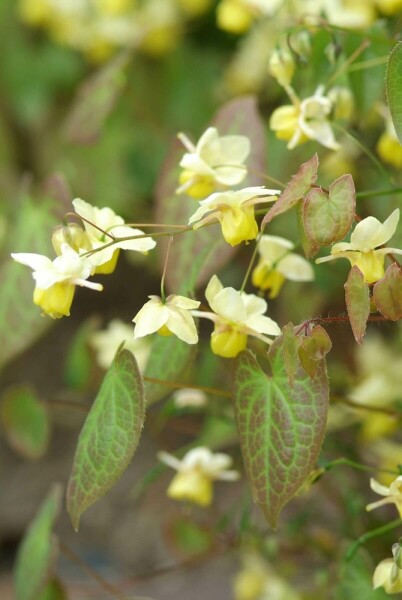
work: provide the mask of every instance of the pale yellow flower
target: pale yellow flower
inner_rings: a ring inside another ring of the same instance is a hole
[[[257,204],[275,201],[280,191],[276,190],[267,189],[261,186],[251,187],[236,191],[218,192],[213,194],[199,203],[199,207],[195,213],[189,218],[189,225],[194,223],[194,230],[202,226],[211,221],[217,220],[220,222],[224,239],[233,246],[245,241],[251,240],[256,238],[258,234],[258,226],[255,218],[254,207]]]
[[[376,589],[383,587],[387,594],[394,594],[402,592],[402,570],[400,570],[393,559],[389,558],[390,559],[385,559],[378,564],[373,575],[373,588]]]
[[[389,486],[386,486],[381,484],[373,478],[370,479],[370,485],[373,491],[384,497],[383,499],[372,503],[366,506],[366,510],[370,511],[386,504],[395,504],[401,518],[402,518],[402,476],[398,476]]]
[[[147,338],[134,339],[132,325],[125,323],[119,319],[113,319],[108,323],[107,328],[90,333],[89,342],[96,353],[96,359],[99,365],[104,369],[108,369],[112,362],[119,347],[124,343],[124,347],[132,352],[135,357],[140,371],[144,372],[151,350],[151,341]]]
[[[164,463],[177,471],[177,473],[170,484],[167,491],[168,496],[176,500],[185,501],[189,501],[204,507],[208,506],[212,503],[213,495],[213,483],[215,480],[228,481],[236,481],[240,476],[237,470],[228,470],[232,463],[232,459],[229,455],[222,453],[214,453],[205,447],[198,447],[191,450],[180,460],[174,456],[166,452],[158,452],[158,458]]]
[[[352,266],[357,266],[363,275],[366,282],[370,284],[376,282],[384,276],[384,268],[385,256],[390,253],[395,254],[402,254],[402,250],[395,248],[379,248],[383,245],[394,235],[398,224],[400,212],[397,208],[386,220],[383,224],[374,217],[371,216],[364,219],[357,224],[351,236],[351,241],[337,243],[332,246],[330,256],[320,258],[316,260],[317,264],[341,258],[347,258],[350,262]]]
[[[163,301],[159,296],[149,296],[150,300],[142,307],[133,320],[135,324],[134,335],[135,339],[141,338],[147,335],[157,332],[162,335],[175,335],[183,341],[189,344],[196,344],[198,341],[198,335],[196,327],[191,311],[199,307],[200,302],[181,296],[172,294]]]
[[[225,289],[215,274],[206,288],[205,295],[213,312],[193,311],[193,315],[212,320],[215,325],[211,338],[211,348],[214,353],[225,358],[233,358],[246,348],[248,336],[253,336],[269,344],[273,342],[269,336],[278,336],[281,330],[276,322],[264,315],[267,309],[267,302],[256,295],[238,291],[231,287]]]

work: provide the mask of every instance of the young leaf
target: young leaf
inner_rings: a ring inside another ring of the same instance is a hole
[[[317,173],[319,161],[316,153],[310,160],[301,165],[297,173],[293,176],[280,196],[269,211],[265,216],[262,222],[262,226],[272,221],[273,218],[287,211],[297,204],[305,195],[309,190],[312,184],[314,184],[317,178]]]
[[[402,318],[402,270],[395,262],[389,266],[383,278],[374,285],[373,294],[376,306],[383,316],[391,320],[396,321]]]
[[[313,188],[307,195],[303,204],[303,218],[306,234],[315,245],[328,245],[344,238],[351,226],[355,215],[355,189],[353,179],[351,175],[343,175],[331,184],[329,188],[329,197],[324,193],[321,188]]]
[[[115,358],[103,381],[100,389],[83,426],[79,438],[67,491],[67,507],[74,528],[78,530],[81,514],[110,489],[119,478],[130,462],[138,445],[145,416],[145,401],[142,380],[134,357],[130,351],[121,348],[117,353]]]
[[[42,317],[39,308],[33,304],[32,297],[35,284],[32,278],[32,273],[24,266],[16,263],[7,256],[6,261],[0,268],[0,280],[2,284],[0,299],[0,334],[2,342],[0,346],[0,368],[35,341],[38,336],[55,322],[51,319]],[[10,225],[9,241],[6,245],[9,252],[33,252],[41,254],[49,254],[51,245],[50,240],[50,233],[55,223],[53,212],[53,207],[49,202],[35,203],[27,198],[23,202],[19,208],[15,225]]]
[[[67,597],[66,592],[60,581],[57,579],[53,579],[46,587],[43,591],[38,600],[68,600]]]
[[[175,336],[166,336],[155,335],[152,343],[152,347],[149,360],[144,375],[148,377],[168,381],[178,381],[188,366],[194,358],[197,350],[197,346],[186,344]],[[171,392],[173,388],[170,388],[165,385],[148,382],[146,382],[146,394],[148,405],[153,404]]]
[[[255,501],[260,505],[270,525],[276,527],[278,517],[282,509],[297,492],[315,466],[325,432],[329,390],[325,362],[321,361],[316,377],[312,381],[299,363],[292,386],[289,382],[284,357],[283,338],[278,338],[271,347],[269,355],[273,376],[268,377],[261,369],[253,356],[250,352],[241,352],[236,363],[234,390],[235,413],[243,458]]]
[[[311,330],[309,334],[302,337],[302,342],[299,351],[299,358],[304,368],[312,379],[315,377],[321,361],[331,349],[332,345],[331,339],[325,329],[322,326],[318,325]]]
[[[349,273],[348,279],[344,286],[345,290],[345,300],[352,330],[357,343],[361,343],[365,334],[367,321],[370,313],[370,296],[368,284],[364,281],[364,277],[358,267],[354,266]]]
[[[16,452],[29,459],[37,459],[44,455],[48,447],[50,435],[50,425],[47,412],[44,406],[39,400],[34,392],[29,387],[23,386],[16,386],[5,391],[1,398],[0,407],[0,422],[10,445]]]
[[[59,485],[55,485],[42,505],[39,511],[30,525],[18,550],[15,571],[15,600],[38,600],[53,576],[53,570],[57,554],[57,540],[52,534],[53,525],[59,513],[61,496],[61,489]]]
[[[214,225],[176,236],[170,250],[169,263],[166,275],[166,285],[169,291],[186,295],[202,285],[231,259],[236,249],[226,243],[222,236],[219,225]],[[261,177],[254,173],[264,171],[266,153],[265,146],[265,127],[257,109],[256,99],[252,97],[245,97],[230,102],[221,109],[212,121],[212,125],[216,127],[220,135],[233,134],[249,136],[251,143],[251,152],[247,162],[250,172],[246,180],[241,183],[243,187],[262,184]],[[156,189],[157,208],[156,213],[156,222],[170,224],[187,224],[190,217],[198,207],[198,203],[184,194],[176,195],[180,170],[179,163],[185,151],[181,143],[175,142],[171,147],[160,176]],[[162,238],[157,247],[160,263],[164,264],[166,253],[166,238]]]
[[[292,323],[288,323],[282,330],[283,340],[283,349],[285,365],[289,383],[293,387],[294,378],[299,364],[298,357],[298,351],[303,339],[294,333],[294,327]]]
[[[398,139],[402,144],[402,42],[398,42],[391,52],[388,62],[386,77],[386,87],[388,103],[392,119]]]
[[[301,244],[306,257],[310,258],[314,256],[318,253],[319,249],[319,245],[312,241],[307,235],[305,229],[303,217],[303,205],[300,201],[297,208],[297,219],[298,231],[300,239]]]

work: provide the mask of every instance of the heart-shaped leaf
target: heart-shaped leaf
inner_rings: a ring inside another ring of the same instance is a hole
[[[378,309],[385,318],[396,321],[402,318],[402,269],[395,263],[394,263],[388,267],[384,277],[375,284],[373,291],[373,296]]]
[[[319,454],[325,431],[329,392],[325,361],[321,360],[315,379],[311,379],[299,362],[292,386],[289,382],[284,356],[283,341],[282,336],[270,347],[269,356],[273,376],[268,376],[262,371],[253,355],[247,351],[240,354],[236,363],[234,391],[235,412],[243,458],[255,501],[260,505],[270,525],[276,527],[278,517],[282,509],[297,492],[313,469]]]
[[[370,296],[368,284],[364,281],[364,277],[358,267],[354,266],[349,273],[348,279],[344,286],[345,290],[345,300],[352,330],[357,343],[361,343],[365,334],[367,321],[370,313]]]
[[[83,512],[110,489],[120,477],[129,464],[138,445],[145,417],[145,401],[142,381],[136,361],[132,353],[125,349],[120,349],[104,379],[100,389],[83,426],[79,438],[67,491],[67,507],[74,528],[78,530],[80,518]]]
[[[329,195],[325,194],[321,188],[315,188],[310,190],[305,199],[303,206],[303,220],[306,233],[312,242],[317,245],[329,245],[344,238],[352,225],[355,214],[355,188],[352,176],[347,174],[339,178],[330,185],[329,190]]]

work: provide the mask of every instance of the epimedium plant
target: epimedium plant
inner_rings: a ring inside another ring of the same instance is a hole
[[[137,340],[156,333],[147,365],[141,374],[133,352],[120,346],[81,429],[67,489],[67,510],[76,531],[85,511],[115,484],[134,456],[144,424],[146,407],[165,396],[165,384],[178,384],[199,343],[199,319],[212,320],[211,353],[230,362],[233,373],[233,389],[220,390],[232,399],[241,453],[252,494],[271,528],[280,526],[280,511],[303,489],[333,467],[317,468],[327,420],[330,391],[325,357],[332,348],[327,325],[349,321],[356,341],[361,344],[369,321],[398,321],[402,315],[402,272],[396,257],[402,250],[387,245],[400,221],[398,208],[381,221],[374,216],[361,218],[355,202],[372,191],[355,189],[352,174],[344,173],[326,188],[320,184],[319,158],[316,154],[298,167],[288,183],[272,189],[262,185],[274,175],[264,173],[264,128],[254,97],[245,97],[226,104],[196,143],[180,133],[162,170],[157,187],[157,224],[128,224],[110,208],[97,208],[78,198],[52,237],[55,259],[28,250],[12,253],[13,260],[32,269],[35,282],[33,301],[38,311],[55,320],[70,315],[77,286],[103,291],[95,276],[113,273],[121,251],[157,252],[161,271],[160,296],[152,295],[134,317],[133,337]],[[315,260],[322,270],[336,267],[322,264],[343,257],[351,264],[345,285],[346,315],[307,317],[301,324],[279,324],[267,315],[268,306],[262,293],[277,298],[285,279],[312,282],[314,275],[310,261],[324,248],[325,255]],[[271,61],[271,71],[293,102],[271,116],[271,129],[292,148],[312,139],[333,150],[340,148],[328,119],[337,100],[323,89],[301,102],[291,86],[293,59],[277,55]],[[36,600],[41,594],[60,585],[53,572],[57,543],[51,531],[59,510],[60,489],[55,486],[39,510],[20,548],[16,572],[17,600]],[[197,445],[180,457],[160,452],[160,460],[177,471],[167,493],[171,498],[207,506],[213,501],[213,480],[234,481],[240,476],[227,455]],[[383,587],[388,594],[402,591],[401,542],[392,548],[392,557],[380,562],[374,574],[374,587]],[[387,80],[389,107],[399,137],[402,108],[398,83],[402,75],[402,47],[399,43],[390,56]],[[243,243],[252,249],[241,287],[223,286],[218,275]],[[269,235],[270,223],[289,210],[297,216],[299,240]],[[368,510],[392,502],[400,509],[402,495],[399,476],[388,488],[372,481],[372,489],[387,499],[368,505]],[[12,402],[1,408],[16,444],[24,444]],[[35,398],[22,389],[15,402],[29,402],[34,413]],[[30,576],[32,552],[37,556],[29,589],[23,581]],[[261,293],[245,292],[250,280]],[[306,259],[292,251],[297,244],[302,246]],[[389,523],[389,531],[401,525],[401,519]],[[348,554],[347,561],[352,559],[363,539]],[[203,291],[210,308],[203,304]],[[350,241],[343,241],[351,231]]]

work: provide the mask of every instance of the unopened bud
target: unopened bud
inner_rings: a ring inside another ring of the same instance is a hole
[[[392,548],[392,552],[395,564],[398,569],[402,569],[402,551],[401,542],[401,538],[398,543],[393,544]]]
[[[269,62],[269,72],[278,82],[283,87],[289,86],[293,77],[295,69],[295,65],[294,60],[290,51],[283,49],[276,49],[271,55]]]
[[[88,250],[92,248],[86,232],[78,224],[70,223],[69,224],[57,227],[54,231],[52,237],[52,244],[57,256],[62,253],[61,249],[63,244],[67,244],[77,252],[81,249]]]
[[[327,95],[333,104],[334,108],[334,117],[337,119],[349,120],[352,116],[354,108],[354,101],[353,96],[350,90],[346,87],[337,86],[333,88],[329,91]]]

